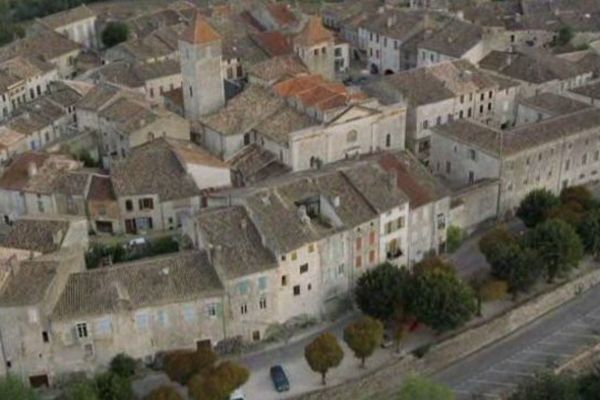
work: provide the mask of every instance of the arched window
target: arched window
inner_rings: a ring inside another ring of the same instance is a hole
[[[348,143],[352,143],[357,141],[357,137],[358,135],[356,130],[351,130],[347,135],[347,141]]]

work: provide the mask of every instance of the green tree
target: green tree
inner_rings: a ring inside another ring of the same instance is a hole
[[[105,46],[109,48],[114,46],[127,40],[129,35],[129,28],[125,23],[121,22],[109,22],[106,26],[102,32],[101,37],[102,42]]]
[[[599,366],[596,366],[596,370],[590,373],[585,374],[579,377],[578,380],[579,393],[581,397],[581,400],[600,400],[600,372],[598,369]]]
[[[573,268],[577,267],[583,256],[583,248],[581,241],[573,228],[565,222],[558,220],[549,220],[539,225],[528,233],[526,238],[526,242],[528,246],[536,251],[539,257],[540,262],[545,266],[545,272],[549,282],[553,282],[555,278],[568,272]]]
[[[515,393],[510,396],[508,400],[580,400],[577,383],[572,377],[556,375],[549,372],[545,372],[535,376],[535,377],[526,381],[519,386]]]
[[[404,284],[408,278],[408,272],[404,269],[400,269],[393,265],[388,263],[384,263],[361,275],[358,280],[355,291],[355,297],[359,308],[366,314],[381,320],[388,320],[394,313],[396,309],[402,305],[403,301],[403,288]]]
[[[344,355],[343,351],[339,344],[335,335],[325,332],[319,336],[305,348],[305,358],[307,362],[312,370],[321,374],[323,385],[326,385],[326,375],[329,369],[338,367],[343,359]]]
[[[184,400],[181,396],[177,391],[177,390],[170,386],[162,386],[155,389],[147,396],[146,396],[144,400]]]
[[[413,376],[406,379],[402,385],[397,397],[396,400],[452,400],[455,398],[453,392],[448,388],[423,377]]]
[[[519,293],[528,291],[531,287],[537,281],[544,271],[544,266],[539,262],[539,258],[536,252],[529,248],[524,248],[514,241],[506,243],[498,243],[495,247],[494,251],[489,254],[488,262],[490,263],[492,275],[497,278],[507,282],[509,291],[515,299]]]
[[[560,199],[551,192],[545,189],[537,189],[530,192],[521,202],[516,213],[516,214],[523,222],[526,226],[531,228],[545,220],[547,215],[548,211],[560,205]]]
[[[454,271],[444,268],[428,269],[415,275],[410,281],[407,288],[408,311],[418,320],[426,324],[436,331],[441,332],[457,328],[465,324],[474,314],[477,308],[475,294],[471,288],[460,280]]]
[[[578,227],[577,230],[583,244],[585,251],[597,258],[600,256],[600,209],[594,209],[587,214]]]
[[[232,392],[244,384],[249,379],[249,371],[245,368],[231,361],[225,361],[220,363],[217,367],[211,369],[203,373],[195,375],[188,383],[189,392],[194,400],[226,400]]]
[[[561,28],[560,28],[557,39],[555,44],[561,46],[563,46],[569,43],[572,39],[574,35],[572,28],[568,27],[569,26],[565,26]]]
[[[110,363],[110,371],[120,376],[125,378],[129,378],[135,374],[136,366],[136,361],[131,357],[124,353],[120,353],[113,358]]]
[[[105,373],[101,374],[96,377],[96,383],[99,400],[133,400],[133,392],[131,386],[130,380],[109,371]]]
[[[20,380],[14,377],[8,376],[9,377],[0,378],[0,399],[23,400],[37,400],[38,398],[37,394],[33,390],[27,386]]]
[[[86,380],[87,381],[77,383],[70,386],[66,389],[65,394],[64,400],[100,400],[96,386],[94,381]]]
[[[361,360],[361,366],[364,367],[366,359],[372,355],[377,347],[380,345],[383,335],[383,325],[380,321],[368,316],[366,316],[347,326],[344,330],[344,340],[357,358]]]
[[[489,262],[491,257],[493,257],[498,245],[516,242],[514,236],[507,230],[505,226],[499,225],[485,234],[479,241],[479,249]]]
[[[463,231],[459,227],[452,225],[450,225],[447,230],[446,234],[447,236],[446,240],[447,246],[447,252],[452,253],[458,249],[463,241],[464,235]]]

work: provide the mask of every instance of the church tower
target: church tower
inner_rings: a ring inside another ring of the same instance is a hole
[[[184,32],[179,41],[180,60],[182,76],[182,86],[185,114],[185,118],[196,121],[202,116],[215,112],[225,105],[224,85],[221,66],[222,56],[221,36],[207,23],[201,15],[197,12],[192,23]]]
[[[324,28],[320,18],[315,16],[311,16],[300,33],[293,39],[294,52],[300,57],[311,73],[320,75],[329,80],[333,80],[335,76],[334,36],[331,32]]]

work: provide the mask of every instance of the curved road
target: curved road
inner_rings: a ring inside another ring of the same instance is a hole
[[[596,287],[583,294],[504,339],[456,363],[435,375],[434,379],[449,386],[455,392],[457,400],[492,399],[501,399],[501,395],[515,389],[519,382],[532,376],[536,371],[553,366],[558,362],[571,358],[585,348],[600,342],[600,287]]]

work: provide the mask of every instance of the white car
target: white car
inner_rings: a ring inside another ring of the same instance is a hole
[[[246,400],[243,391],[240,389],[236,389],[230,396],[230,400]]]

